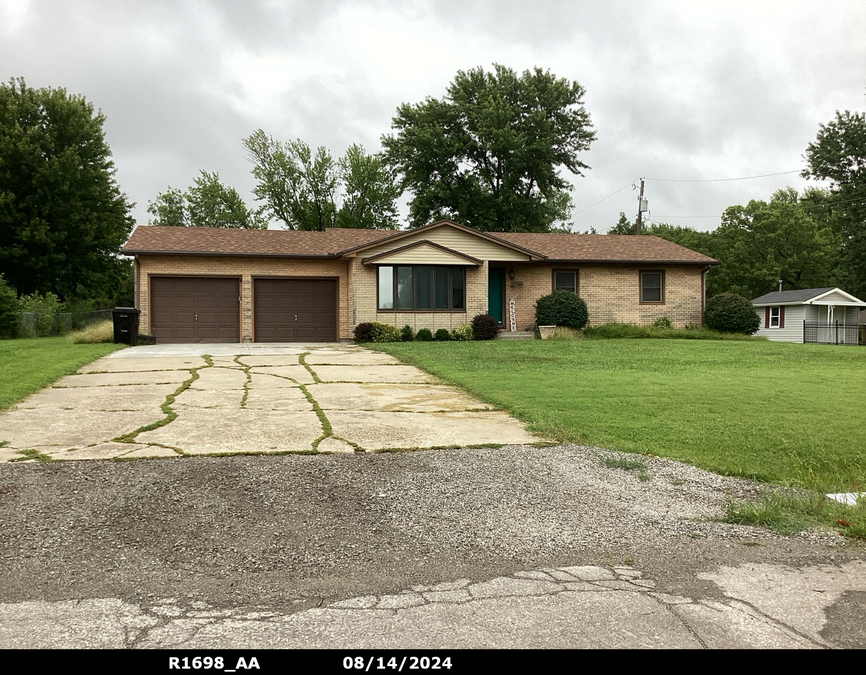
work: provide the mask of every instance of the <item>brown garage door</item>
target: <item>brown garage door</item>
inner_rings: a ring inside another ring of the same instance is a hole
[[[239,280],[235,278],[189,277],[151,277],[150,284],[151,329],[157,341],[163,343],[196,343],[200,342],[227,343],[239,343]]]
[[[295,341],[334,342],[337,338],[337,281],[333,279],[256,279],[254,287],[255,327],[254,338],[256,342],[291,342]]]

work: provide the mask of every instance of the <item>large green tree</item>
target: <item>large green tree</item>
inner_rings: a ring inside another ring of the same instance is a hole
[[[339,161],[339,174],[342,190],[342,203],[337,214],[336,223],[338,227],[386,229],[398,229],[398,213],[396,202],[402,191],[395,177],[379,155],[366,153],[362,146],[353,144]]]
[[[414,194],[410,204],[410,222],[417,227],[435,218],[448,217],[480,230],[545,232],[568,219],[571,210],[570,185],[561,174],[562,169],[579,176],[588,167],[578,158],[596,137],[583,102],[584,89],[577,83],[562,79],[538,68],[519,74],[499,64],[490,73],[480,68],[459,72],[442,99],[430,98],[416,105],[402,104],[391,124],[396,133],[382,138],[387,160],[402,176],[403,186]]]
[[[267,214],[280,222],[289,230],[323,230],[328,227],[394,229],[398,226],[396,201],[402,193],[398,181],[379,155],[367,153],[362,146],[355,144],[349,147],[344,157],[335,162],[327,148],[319,147],[315,152],[302,140],[282,142],[258,130],[242,141],[254,165],[252,172],[258,182],[254,192]]]
[[[806,152],[807,167],[803,173],[804,177],[830,181],[833,199],[823,213],[830,214],[837,221],[842,237],[842,255],[837,276],[839,285],[849,292],[861,298],[866,297],[866,113],[845,111],[836,113],[836,118],[829,123],[820,125],[816,140],[808,145]]]
[[[104,116],[81,96],[70,95],[63,89],[28,87],[22,77],[0,85],[0,272],[19,294],[52,292],[64,300],[112,298],[125,282],[126,267],[117,255],[134,224],[130,214],[131,205],[117,185],[111,153],[103,132]]]
[[[742,295],[750,299],[776,289],[780,280],[785,290],[827,286],[835,283],[840,246],[839,234],[828,224],[812,214],[792,187],[775,192],[769,202],[752,200],[745,206],[729,206],[722,215],[722,223],[712,234],[709,254],[723,263],[708,276],[708,294],[731,292]]]
[[[258,182],[254,193],[269,215],[282,222],[287,229],[298,230],[322,230],[335,224],[336,213],[335,196],[338,178],[336,164],[326,148],[320,146],[314,155],[309,145],[300,140],[283,143],[267,135],[260,129],[242,141],[254,165],[252,172]]]
[[[152,225],[165,226],[215,227],[241,229],[267,229],[267,222],[260,212],[248,208],[242,198],[236,190],[222,184],[217,173],[202,171],[187,192],[170,187],[149,204],[147,210],[155,217],[150,221]]]

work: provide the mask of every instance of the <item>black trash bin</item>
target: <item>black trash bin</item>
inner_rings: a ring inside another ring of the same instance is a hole
[[[140,312],[138,309],[131,307],[115,307],[113,311],[114,337],[114,343],[119,343],[128,344],[135,347],[138,343],[138,335]]]

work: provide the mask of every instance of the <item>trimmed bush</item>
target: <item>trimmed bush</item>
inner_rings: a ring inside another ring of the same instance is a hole
[[[492,315],[486,314],[479,314],[472,319],[471,326],[474,340],[490,340],[495,338],[498,331],[498,322]]]
[[[431,332],[428,328],[421,328],[417,333],[415,337],[415,341],[433,341],[433,336]]]
[[[550,294],[539,299],[536,303],[536,325],[545,325],[565,326],[574,329],[582,329],[588,324],[588,310],[585,302],[574,293],[567,290],[559,289]]]
[[[414,340],[414,333],[412,329],[409,325],[405,325],[401,330],[401,338],[403,342],[409,342]]]
[[[738,333],[751,335],[757,331],[760,325],[760,319],[752,303],[744,297],[733,293],[723,293],[712,297],[706,302],[705,321],[707,327],[721,332]]]
[[[447,329],[441,328],[436,331],[435,336],[435,341],[451,341],[451,334]]]
[[[354,329],[354,337],[355,341],[361,343],[372,342],[372,334],[373,322],[364,322],[358,324]]]
[[[472,341],[474,337],[473,334],[473,330],[471,325],[467,323],[452,330],[451,335],[451,340],[456,341]]]
[[[396,342],[402,342],[402,332],[395,326],[378,322],[373,322],[371,333],[372,339],[371,341],[375,343]]]
[[[14,338],[17,330],[18,320],[18,300],[16,291],[7,284],[1,273],[0,276],[0,338]]]

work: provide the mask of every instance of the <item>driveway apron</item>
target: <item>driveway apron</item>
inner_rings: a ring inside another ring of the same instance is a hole
[[[295,344],[259,345],[197,345],[146,346],[124,349],[94,362],[26,399],[0,417],[0,461],[57,460],[160,457],[248,453],[311,452],[357,452],[439,447],[522,444],[543,441],[525,430],[520,422],[415,368],[387,355],[353,345],[333,344],[306,346]]]

